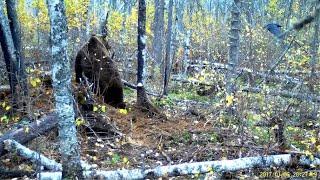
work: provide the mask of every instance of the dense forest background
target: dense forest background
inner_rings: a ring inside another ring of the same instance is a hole
[[[311,160],[318,159],[320,151],[320,127],[319,40],[319,1],[301,0],[146,0],[146,15],[145,38],[146,48],[144,52],[145,62],[143,69],[144,86],[152,104],[161,115],[155,116],[140,111],[135,107],[136,99],[138,64],[138,47],[137,43],[139,4],[136,0],[64,0],[67,22],[67,51],[71,67],[74,67],[76,55],[92,35],[101,33],[101,29],[105,28],[108,42],[112,48],[112,59],[119,70],[124,87],[124,98],[127,105],[127,109],[116,109],[105,104],[99,95],[94,95],[95,99],[91,113],[76,112],[76,123],[81,143],[81,155],[87,161],[109,170],[119,168],[146,168],[164,165],[215,160],[234,159],[252,156],[282,154],[299,154]],[[48,9],[45,0],[17,0],[16,9],[20,31],[21,49],[21,57],[24,61],[28,93],[21,89],[13,96],[5,85],[9,85],[8,72],[0,50],[0,133],[23,127],[29,131],[27,125],[55,110],[50,75],[52,66],[50,20]],[[54,132],[49,132],[30,143],[30,147],[54,159],[60,159],[57,150],[59,145]],[[12,169],[19,163],[19,170],[32,171],[32,166],[19,157],[7,154],[1,157],[1,163]],[[108,127],[102,132],[88,124],[88,118],[104,119]],[[319,162],[303,170],[298,166],[284,170],[280,167],[281,172],[289,171],[292,175],[300,168],[301,172],[319,172]],[[259,176],[268,169],[258,171],[246,170],[229,175],[233,177]],[[78,98],[81,89],[73,79],[74,96]],[[16,99],[20,105],[13,113],[12,99]],[[300,21],[311,15],[312,21],[305,23]],[[194,174],[192,178],[198,178],[200,174]]]

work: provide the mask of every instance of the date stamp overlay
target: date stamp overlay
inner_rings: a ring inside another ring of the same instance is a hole
[[[258,176],[263,179],[278,178],[309,178],[313,179],[317,178],[320,172],[314,170],[304,171],[291,171],[293,172],[282,170],[277,170],[275,171],[263,171],[259,172]]]

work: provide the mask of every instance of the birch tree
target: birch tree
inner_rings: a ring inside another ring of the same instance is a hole
[[[155,108],[149,100],[146,93],[144,85],[144,64],[146,60],[146,4],[145,0],[139,0],[138,25],[138,35],[137,39],[138,49],[137,59],[138,63],[137,72],[137,104],[142,110],[146,110],[150,112],[148,113],[162,115],[157,108]]]
[[[235,70],[238,65],[239,61],[239,51],[240,31],[240,12],[239,7],[240,9],[240,0],[234,0],[232,7],[231,14],[231,24],[229,36],[229,42],[230,46],[229,51],[229,56],[228,63],[232,70],[228,72],[226,76],[227,82],[226,89],[228,94],[234,93],[236,89],[235,86],[235,74],[236,74]]]
[[[138,52],[137,57],[138,61],[137,74],[137,104],[143,106],[144,103],[146,98],[146,93],[144,87],[144,80],[143,73],[144,65],[146,58],[146,9],[146,4],[145,0],[139,0],[139,4],[138,21],[138,36],[137,40],[138,46]]]
[[[76,179],[76,177],[83,179],[82,170],[80,162],[80,157],[78,140],[76,134],[77,133],[75,125],[75,115],[73,107],[73,101],[71,83],[71,76],[70,59],[68,58],[67,47],[68,43],[67,38],[67,25],[64,1],[62,0],[47,0],[48,12],[49,12],[51,39],[52,68],[52,78],[55,103],[55,109],[58,119],[58,124],[60,144],[61,161],[63,169],[62,176],[63,179]]]

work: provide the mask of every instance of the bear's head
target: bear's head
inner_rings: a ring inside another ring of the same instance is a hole
[[[88,45],[89,50],[93,50],[94,47],[94,49],[98,48],[98,49],[102,48],[102,49],[104,48],[108,50],[112,49],[111,48],[111,47],[107,41],[106,38],[106,36],[98,34],[93,34],[89,40]]]

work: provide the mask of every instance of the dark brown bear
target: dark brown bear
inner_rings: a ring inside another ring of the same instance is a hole
[[[83,78],[83,75],[87,77],[89,81],[94,84],[94,90],[99,94],[103,95],[105,102],[117,108],[125,108],[126,106],[123,100],[123,85],[121,81],[120,75],[116,66],[113,61],[110,57],[109,51],[111,48],[103,36],[99,35],[93,35],[90,39],[88,43],[83,46],[78,53],[76,57],[75,64],[76,80],[79,84],[81,78]]]

